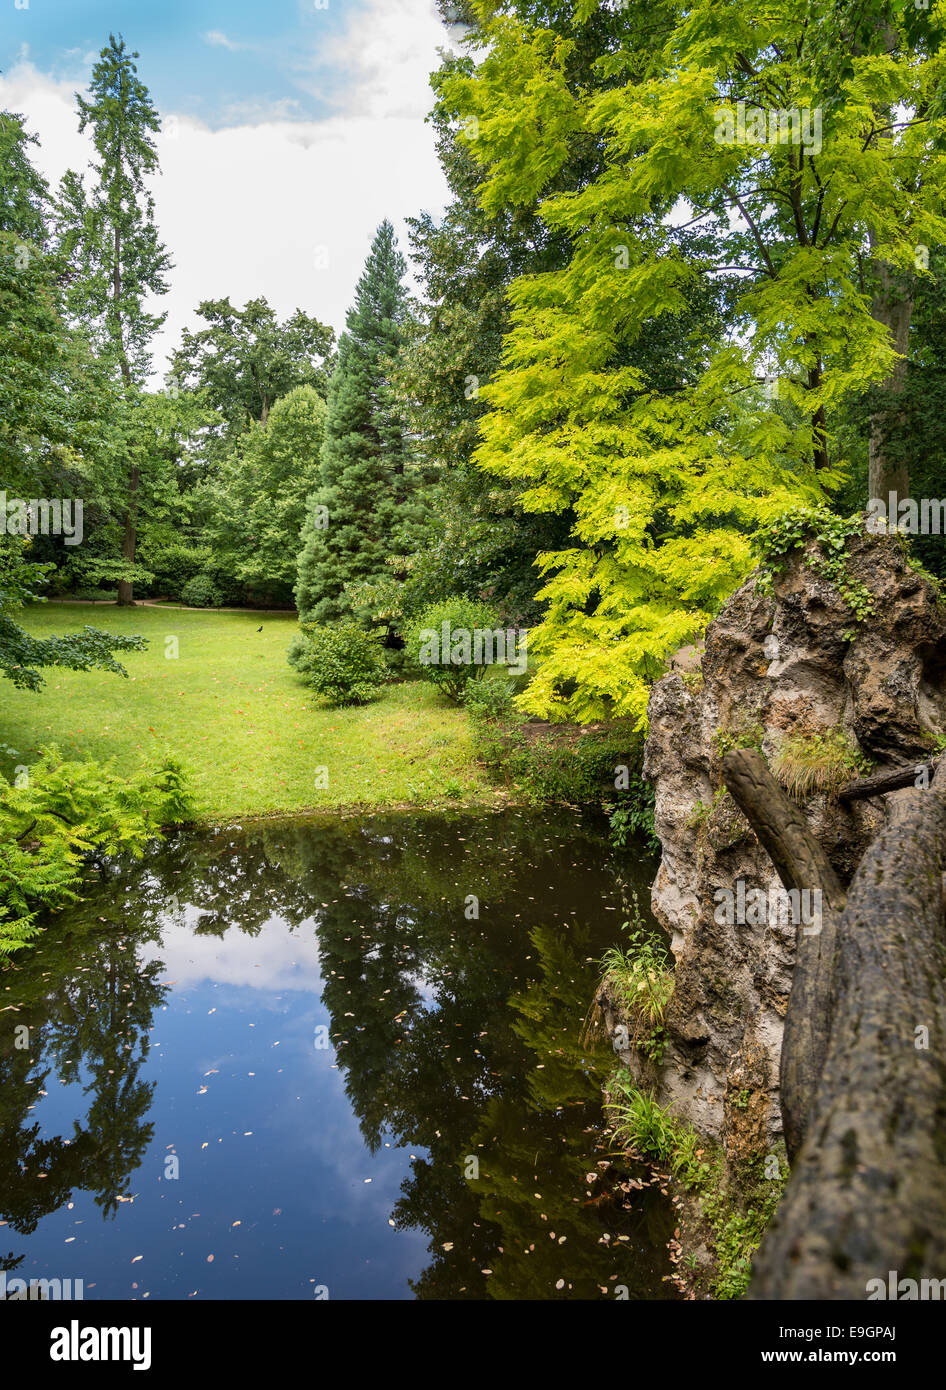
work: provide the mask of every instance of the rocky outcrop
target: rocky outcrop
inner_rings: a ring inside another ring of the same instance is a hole
[[[658,1082],[658,1097],[703,1134],[722,1140],[731,1159],[768,1150],[781,1133],[777,1075],[783,1022],[792,980],[796,927],[770,911],[766,920],[727,923],[718,890],[779,892],[779,882],[771,861],[723,785],[720,760],[734,746],[759,746],[771,762],[785,746],[840,729],[874,770],[922,760],[946,727],[946,612],[932,584],[910,567],[896,538],[861,537],[848,542],[847,579],[871,593],[873,613],[858,624],[838,590],[820,571],[818,542],[792,552],[767,595],[752,577],[707,628],[701,659],[676,662],[651,691],[644,774],[656,787],[655,823],[663,854],[652,892],[653,913],[670,934],[675,966],[675,990],[667,1020],[670,1041]],[[804,797],[805,815],[843,884],[848,883],[861,857],[884,823],[885,808],[898,794],[847,803],[824,791]]]

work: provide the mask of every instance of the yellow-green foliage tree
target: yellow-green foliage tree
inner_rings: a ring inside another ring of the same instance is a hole
[[[738,0],[659,4],[659,41],[648,46],[629,17],[637,41],[598,60],[603,86],[576,95],[562,74],[593,0],[579,0],[572,38],[483,9],[485,51],[474,68],[453,78],[451,91],[484,174],[479,193],[486,211],[534,200],[555,176],[578,131],[601,141],[605,169],[586,185],[544,199],[539,212],[551,230],[568,234],[574,251],[567,268],[519,279],[512,287],[513,326],[505,341],[504,369],[484,393],[491,409],[481,424],[480,467],[526,485],[520,503],[535,512],[575,511],[571,546],[538,556],[547,613],[529,640],[540,669],[520,702],[533,713],[586,720],[617,712],[645,720],[648,685],[674,647],[695,637],[753,564],[752,532],[788,506],[821,502],[845,473],[833,422],[846,401],[896,377],[903,313],[927,247],[943,242],[942,0],[923,12],[904,0],[816,5],[803,0],[773,0],[759,12]],[[729,337],[697,354],[698,368],[668,389],[649,368],[647,335],[683,315],[700,277],[730,277]],[[711,234],[693,251],[693,231]]]

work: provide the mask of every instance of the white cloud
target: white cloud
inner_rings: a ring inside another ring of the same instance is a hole
[[[299,307],[340,329],[377,225],[388,216],[407,252],[404,218],[425,209],[437,214],[446,201],[446,186],[436,160],[432,129],[423,122],[431,101],[426,75],[437,65],[436,45],[445,41],[430,0],[373,0],[372,7],[353,20],[347,34],[318,51],[319,70],[330,56],[333,74],[351,74],[333,115],[312,122],[287,119],[292,99],[286,98],[269,112],[217,130],[175,111],[163,111],[164,129],[158,141],[162,174],[153,184],[160,234],[174,259],[170,292],[160,300],[169,317],[155,344],[155,366],[163,373],[165,355],[178,343],[182,328],[200,326],[194,312],[199,300],[229,296],[236,304],[264,294],[282,317]],[[25,114],[29,128],[41,138],[35,160],[54,187],[66,168],[85,166],[91,146],[76,130],[74,82],[59,82],[23,59],[0,75],[0,107]],[[303,87],[308,80],[302,62],[295,79]]]
[[[241,44],[228,38],[222,31],[216,30],[212,30],[207,32],[204,36],[206,42],[214,46],[219,46],[231,51],[239,51],[247,47],[247,45]]]
[[[376,119],[410,117],[422,121],[431,103],[428,76],[438,65],[436,50],[449,42],[432,0],[372,0],[367,7],[354,13],[346,31],[321,40],[308,57],[300,59],[294,66],[294,77],[299,86],[315,95],[335,101],[343,111]],[[348,80],[327,92],[322,84],[324,71],[345,74]]]

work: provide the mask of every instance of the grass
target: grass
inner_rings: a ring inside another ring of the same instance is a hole
[[[115,758],[119,770],[133,774],[146,756],[169,750],[186,761],[198,816],[207,820],[325,808],[495,803],[499,796],[474,762],[467,717],[424,682],[391,685],[376,704],[346,709],[322,708],[286,663],[286,649],[296,627],[294,615],[48,604],[28,609],[19,619],[30,632],[41,637],[77,630],[87,624],[125,635],[140,633],[149,640],[148,650],[122,656],[129,679],[102,672],[49,671],[41,693],[19,691],[0,681],[0,743],[17,751],[0,755],[0,769],[10,778],[16,765],[33,762],[41,746],[56,742],[65,757]],[[166,656],[174,638],[179,656]]]
[[[660,1107],[653,1094],[636,1088],[627,1070],[619,1069],[609,1078],[606,1108],[615,1139],[634,1155],[663,1165],[696,1201],[697,1234],[691,1230],[689,1215],[684,1220],[687,1241],[705,1235],[712,1249],[712,1268],[703,1294],[721,1300],[741,1299],[749,1285],[753,1258],[778,1207],[789,1171],[783,1157],[772,1153],[761,1154],[741,1164],[727,1167],[721,1148],[702,1138],[690,1126],[673,1117],[670,1106]]]
[[[627,935],[626,945],[608,948],[601,960],[602,977],[583,1030],[583,1040],[589,1041],[604,1021],[597,997],[602,989],[623,1008],[627,1044],[635,1047],[657,1066],[661,1063],[667,1040],[665,1020],[674,987],[674,978],[671,960],[663,944],[641,918],[635,893],[633,922],[625,922],[622,929]]]
[[[841,726],[821,733],[804,732],[786,740],[778,750],[772,764],[775,775],[791,796],[799,799],[815,792],[824,792],[831,796],[836,796],[841,787],[869,770],[869,762],[857,748],[849,734]]]
[[[661,1108],[652,1094],[636,1088],[628,1072],[619,1068],[609,1081],[609,1097],[605,1108],[616,1140],[638,1155],[668,1166],[673,1175],[689,1189],[701,1190],[709,1178],[710,1166],[704,1159],[705,1150],[696,1132],[690,1127],[673,1118],[669,1106]]]
[[[626,922],[623,927],[629,932],[628,946],[609,948],[602,960],[602,986],[615,994],[623,1006],[629,1029],[628,1041],[658,1065],[662,1059],[666,1040],[665,1017],[674,990],[674,976],[665,950],[641,925],[632,931]]]

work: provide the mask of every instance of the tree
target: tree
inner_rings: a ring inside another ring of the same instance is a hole
[[[601,141],[580,128],[566,133],[567,155],[531,199],[485,210],[476,195],[481,174],[473,153],[472,125],[458,109],[452,78],[474,71],[470,56],[447,56],[432,80],[436,100],[430,119],[436,133],[438,156],[453,199],[439,223],[427,213],[409,220],[412,253],[424,285],[424,300],[408,323],[401,379],[420,453],[436,469],[437,500],[430,517],[433,530],[413,569],[412,584],[428,602],[449,594],[488,599],[513,621],[531,623],[541,615],[534,595],[542,583],[534,568],[535,554],[565,545],[572,520],[570,513],[529,513],[518,504],[523,485],[514,479],[486,475],[472,463],[479,421],[488,408],[483,390],[500,369],[504,336],[510,326],[507,290],[516,277],[561,268],[571,260],[570,237],[542,221],[536,210],[541,196],[583,185],[602,171]],[[570,90],[604,89],[616,81],[595,73],[595,60],[614,50],[633,24],[637,43],[654,47],[666,25],[656,6],[648,6],[645,18],[598,6],[578,35],[564,74]],[[508,7],[525,24],[541,23],[555,32],[571,32],[572,5],[557,0],[537,6],[522,0]],[[449,21],[462,17],[468,32],[482,31],[483,22],[468,4],[441,3],[440,10]]]
[[[55,556],[63,586],[116,586],[123,582],[149,586],[154,579],[149,563],[156,551],[179,540],[193,504],[187,484],[192,466],[193,440],[207,424],[209,417],[199,394],[138,390],[121,400],[111,428],[112,443],[107,457],[94,471],[94,492],[87,510],[86,539],[81,547]],[[136,512],[136,555],[134,563],[120,557],[126,481],[122,469],[130,461],[138,471],[140,481]]]
[[[0,167],[2,174],[0,185],[0,226],[6,232],[15,233],[37,248],[45,242],[47,234],[46,221],[49,199],[48,185],[31,163],[29,146],[38,144],[37,136],[27,133],[22,115],[2,111],[0,115]]]
[[[173,356],[170,376],[179,388],[203,389],[208,403],[219,418],[214,437],[229,443],[255,421],[265,427],[274,403],[298,386],[309,386],[326,396],[334,335],[333,330],[299,309],[282,324],[263,296],[247,302],[243,310],[233,306],[228,299],[203,301],[196,311],[209,325],[195,333],[184,331],[181,346]]]
[[[842,509],[858,509],[865,494],[886,501],[889,490],[896,491],[899,497],[938,498],[946,497],[946,247],[929,247],[928,273],[918,277],[911,295],[909,349],[903,380],[875,388],[851,404],[850,414],[852,473],[838,500]],[[941,579],[946,577],[946,557],[941,534],[911,535],[909,544],[925,568]],[[871,438],[874,442],[874,461],[882,453],[890,472],[909,478],[909,494],[901,485],[874,492],[875,481],[869,485]]]
[[[29,499],[55,490],[58,497],[82,497],[92,458],[104,439],[100,417],[113,400],[82,336],[64,324],[59,262],[47,252],[46,185],[29,161],[29,137],[19,116],[0,112],[0,464],[5,498]],[[125,674],[113,655],[115,651],[141,649],[143,639],[121,637],[87,627],[80,633],[37,641],[11,615],[37,597],[53,566],[37,562],[38,539],[9,532],[6,510],[0,517],[0,674],[21,688],[40,689],[43,668],[106,669]]]
[[[276,400],[265,424],[255,420],[221,466],[214,493],[213,519],[208,530],[215,558],[252,596],[290,604],[296,575],[296,555],[308,498],[319,484],[319,462],[326,412],[325,400],[312,385],[300,385]]]
[[[169,257],[159,239],[155,225],[153,197],[145,180],[159,169],[154,137],[161,125],[147,89],[137,76],[136,53],[129,53],[122,38],[111,36],[92,72],[88,100],[77,94],[80,133],[90,127],[97,160],[93,165],[95,185],[87,195],[82,177],[70,171],[64,178],[60,191],[58,212],[63,249],[75,266],[69,290],[70,308],[88,326],[98,346],[119,375],[125,400],[131,406],[150,369],[148,343],[166,316],[150,314],[144,307],[147,296],[165,294]],[[135,562],[141,469],[134,456],[126,460],[127,492],[120,554],[130,571]],[[118,583],[118,604],[133,603],[132,580],[125,576]]]
[[[392,386],[392,371],[401,344],[407,297],[402,283],[405,267],[391,224],[385,220],[377,231],[340,341],[337,365],[330,386],[318,485],[309,502],[298,562],[295,596],[301,619],[322,623],[350,614],[354,608],[346,584],[382,581],[391,573],[387,561],[409,547],[422,513],[418,490],[418,472],[411,460],[401,409]]]
[[[477,130],[470,147],[485,172],[479,194],[486,212],[529,202],[563,164],[574,132],[586,131],[603,143],[604,169],[595,179],[540,203],[542,221],[570,237],[573,253],[567,268],[521,279],[512,287],[513,327],[506,339],[503,373],[488,388],[477,461],[486,471],[523,482],[522,505],[538,512],[575,511],[570,545],[538,556],[549,611],[529,642],[540,669],[521,703],[535,713],[586,719],[617,711],[645,720],[648,684],[672,649],[695,636],[753,564],[752,530],[791,503],[815,503],[836,487],[845,467],[832,434],[840,404],[891,378],[899,358],[887,324],[872,314],[871,289],[883,285],[880,263],[912,276],[919,246],[942,242],[943,119],[933,101],[943,82],[936,16],[921,14],[922,43],[903,4],[880,5],[898,41],[866,35],[860,52],[838,67],[832,26],[815,23],[801,0],[777,0],[759,17],[707,0],[673,9],[673,30],[658,54],[629,46],[600,60],[596,71],[624,79],[605,91],[573,92],[566,78],[569,56],[592,5],[588,0],[568,37],[500,15],[487,27],[487,53],[474,74],[452,78],[450,96]],[[726,342],[697,342],[696,363],[663,380],[634,354],[648,333],[664,331],[691,309],[695,283],[737,276]],[[878,98],[903,115],[882,140],[876,116]]]

